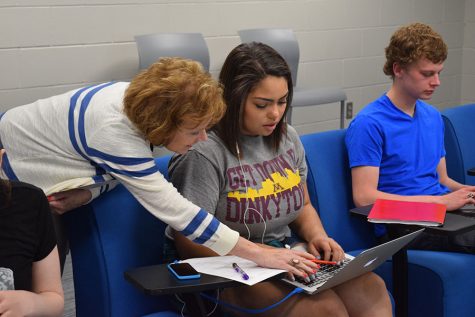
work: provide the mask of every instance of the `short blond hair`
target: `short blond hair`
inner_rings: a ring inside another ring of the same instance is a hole
[[[136,76],[131,82],[125,93],[124,102],[124,110],[126,115],[141,133],[154,145],[166,145],[186,118],[197,126],[208,121],[210,126],[216,124],[224,114],[226,108],[223,98],[221,85],[210,76],[198,62],[180,58],[162,58],[147,69]]]
[[[392,36],[388,46],[385,50],[386,56],[386,62],[383,69],[385,74],[394,78],[393,66],[395,62],[403,68],[404,68],[421,59],[425,58],[436,64],[442,63],[446,60],[448,52],[447,46],[441,36],[428,25],[421,23],[413,23],[399,28]]]

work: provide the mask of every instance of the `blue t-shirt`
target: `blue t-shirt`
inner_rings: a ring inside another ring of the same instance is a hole
[[[378,186],[378,190],[389,193],[403,195],[441,195],[449,192],[448,188],[440,183],[438,174],[436,170],[441,158],[445,157],[444,138],[444,125],[440,113],[430,105],[420,100],[416,102],[414,117],[408,115],[395,106],[387,96],[383,95],[378,99],[365,107],[355,118],[351,123],[346,134],[346,144],[349,156],[350,167],[365,166],[378,166],[380,171]]]

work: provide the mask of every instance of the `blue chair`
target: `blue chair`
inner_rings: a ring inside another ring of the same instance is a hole
[[[329,132],[317,133],[301,136],[301,140],[304,146],[308,168],[307,184],[312,204],[316,208],[328,234],[333,237],[337,237],[340,245],[346,250],[364,249],[375,245],[376,241],[372,231],[372,226],[358,218],[349,216],[349,209],[354,208],[351,187],[351,177],[344,139],[346,129]]]
[[[68,230],[71,252],[74,280],[76,307],[76,316],[81,317],[99,316],[104,317],[127,316],[136,316],[177,317],[181,315],[171,311],[172,306],[166,297],[146,296],[124,279],[124,271],[136,267],[156,264],[161,262],[165,225],[142,207],[132,195],[122,185],[118,185],[115,189],[102,195],[89,204],[68,213],[64,216]],[[170,157],[166,156],[156,160],[161,172],[167,176],[167,167]]]
[[[293,85],[294,89],[292,102],[287,115],[288,122],[292,125],[292,109],[298,107],[314,106],[338,102],[340,102],[340,128],[344,128],[344,122],[345,102],[347,98],[345,91],[338,87],[326,87],[304,88],[297,85],[297,76],[300,57],[300,51],[298,41],[292,29],[284,28],[259,28],[255,29],[246,29],[237,31],[243,43],[256,42],[262,42],[274,48],[286,61],[291,71]]]
[[[445,126],[445,138],[446,158],[448,175],[453,179],[461,183],[466,184],[475,185],[475,176],[471,176],[467,175],[467,170],[471,168],[475,167],[475,116],[475,104],[460,106],[444,110],[442,114]]]
[[[317,209],[324,226],[329,235],[339,242],[346,251],[371,247],[376,242],[372,236],[373,231],[370,225],[363,220],[350,215],[349,211],[353,206],[351,186],[351,176],[344,139],[346,130],[336,130],[304,135],[300,138],[305,148],[308,167],[308,174],[307,185],[312,202]],[[472,299],[471,290],[475,288],[475,274],[473,274],[475,265],[475,256],[467,254],[444,252],[413,250],[408,250],[409,275],[409,316],[475,316],[475,304]],[[392,289],[391,261],[388,261],[375,271],[386,281],[388,289]]]

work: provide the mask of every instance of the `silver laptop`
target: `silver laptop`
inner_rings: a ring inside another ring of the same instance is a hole
[[[422,229],[366,250],[355,257],[348,255],[341,265],[322,265],[316,275],[315,281],[305,282],[298,279],[295,281],[285,278],[281,279],[286,283],[302,288],[305,293],[312,294],[328,289],[373,270],[384,262],[395,253],[404,247],[421,233],[425,229]]]

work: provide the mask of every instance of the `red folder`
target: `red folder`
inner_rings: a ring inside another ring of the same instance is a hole
[[[411,202],[381,199],[377,199],[368,215],[368,221],[375,223],[394,223],[415,225],[428,226],[439,226],[444,223],[446,212],[446,206],[442,204],[419,202]]]

